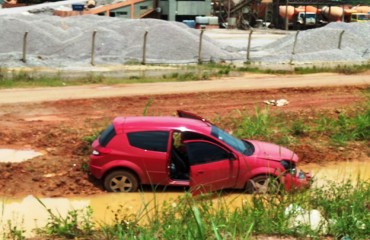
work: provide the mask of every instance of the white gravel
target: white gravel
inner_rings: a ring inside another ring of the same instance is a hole
[[[299,32],[295,49],[294,56],[292,56],[295,34],[291,34],[257,50],[251,61],[271,63],[287,63],[292,60],[296,63],[311,63],[320,62],[324,63],[329,62],[365,62],[370,61],[370,22],[366,23],[331,23],[323,27]],[[342,31],[344,31],[341,44],[339,49],[339,41]]]
[[[188,28],[185,24],[153,19],[143,19],[133,20],[90,15],[62,18],[45,14],[15,13],[11,14],[0,14],[0,66],[7,67],[40,66],[55,67],[86,66],[90,65],[91,56],[92,34],[96,30],[95,65],[123,64],[130,62],[141,62],[143,54],[143,38],[145,31],[148,31],[146,59],[146,63],[167,64],[196,63],[198,60],[199,30]],[[299,33],[294,55],[292,55],[294,36],[294,31],[271,43],[265,40],[262,35],[252,38],[252,49],[250,55],[250,61],[257,63],[275,64],[298,63],[344,62],[354,63],[370,61],[370,23],[332,23],[320,28],[303,31]],[[238,43],[233,45],[233,40],[227,45],[228,37],[219,42],[205,34],[203,40],[202,57],[203,61],[226,61],[241,62],[245,61],[247,38],[244,46],[241,39]],[[23,35],[28,31],[27,50],[27,63],[21,62]],[[338,49],[339,36],[343,30],[344,32],[340,49]],[[263,41],[263,44],[256,44],[256,41]]]
[[[150,63],[187,63],[198,62],[199,31],[188,27],[182,23],[151,19],[130,20],[91,15],[64,18],[46,15],[14,15],[0,15],[0,62],[2,66],[26,65],[37,66],[67,66],[71,64],[86,64],[90,62],[93,31],[97,31],[96,39],[95,60],[96,64],[107,64],[124,63],[128,61],[142,61],[143,52],[143,38],[145,31],[148,31],[146,61]],[[202,60],[207,61],[235,60],[244,58],[241,54],[236,52],[231,52],[221,49],[220,44],[205,36],[203,37]],[[18,61],[22,56],[22,45],[24,32],[28,32],[27,51],[27,64]]]

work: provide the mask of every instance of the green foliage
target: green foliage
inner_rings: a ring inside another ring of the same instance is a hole
[[[143,115],[143,116],[147,116],[148,111],[153,102],[153,98],[150,98],[147,102],[144,108]]]
[[[239,117],[234,117],[231,124],[233,127],[232,131],[236,136],[241,138],[258,139],[265,141],[271,141],[283,145],[299,144],[300,139],[308,137],[312,139],[319,137],[336,146],[341,146],[345,145],[350,141],[370,141],[370,105],[367,101],[361,112],[348,114],[344,112],[338,114],[337,117],[324,114],[308,118],[303,116],[292,116],[287,119],[283,115],[275,114],[271,114],[269,108],[261,109],[257,109],[254,115],[239,111]],[[221,122],[220,117],[215,122]],[[222,119],[223,123],[227,120]]]
[[[370,63],[366,63],[368,64],[356,65],[339,65],[332,67],[319,67],[315,66],[309,67],[297,67],[291,70],[273,69],[262,69],[260,68],[247,65],[246,66],[237,68],[236,70],[242,72],[264,73],[273,74],[310,74],[326,72],[330,72],[346,74],[355,74],[360,73],[366,71],[370,69]]]
[[[270,136],[272,132],[271,123],[272,120],[269,114],[269,112],[268,108],[261,110],[257,108],[254,116],[243,115],[241,121],[238,126],[236,130],[236,135],[242,138],[260,138],[269,139]]]
[[[85,142],[90,145],[92,144],[95,139],[98,139],[96,138],[100,135],[101,131],[97,131],[92,134],[87,136],[85,136],[82,138],[84,142]]]
[[[92,220],[92,214],[93,212],[91,207],[87,207],[86,209],[82,210],[74,210],[68,211],[66,217],[63,217],[59,214],[57,215],[53,213],[51,209],[48,209],[44,203],[39,199],[37,198],[38,202],[46,209],[49,214],[49,218],[47,224],[44,229],[39,229],[39,234],[49,236],[54,236],[66,238],[68,239],[82,237],[86,237],[92,234],[94,230],[94,224]]]
[[[0,66],[0,82],[2,82],[6,80],[7,71],[6,68],[4,68]]]
[[[94,73],[89,73],[86,77],[82,79],[83,81],[81,82],[91,84],[102,83],[104,80],[105,79],[103,75],[97,75]]]
[[[88,173],[89,171],[89,162],[87,161],[82,161],[81,164],[80,169],[81,167],[81,169],[84,173]]]
[[[141,231],[141,227],[137,224],[138,219],[134,215],[130,214],[130,215],[125,212],[127,211],[122,205],[116,210],[110,209],[110,207],[106,208],[111,211],[114,215],[113,224],[100,224],[99,230],[96,239],[134,239],[137,234]]]
[[[299,120],[295,120],[291,125],[290,129],[290,133],[294,136],[305,136],[308,131],[309,131],[309,127],[306,124],[302,119],[297,119]]]
[[[314,193],[311,198],[311,202],[312,206],[321,210],[326,220],[329,220],[330,226],[329,232],[336,238],[340,238],[344,236],[348,236],[352,239],[366,239],[369,235],[370,214],[368,208],[369,206],[370,186],[369,182],[363,182],[359,181],[356,185],[349,181],[340,184],[333,182],[328,183],[327,187],[314,189]]]
[[[197,80],[199,79],[197,75],[195,73],[191,72],[186,72],[188,73],[180,74],[178,75],[176,79],[179,81],[192,81]]]
[[[7,228],[8,228],[6,233],[4,233],[4,239],[21,240],[26,239],[25,235],[24,237],[25,232],[26,231],[22,229],[17,225],[19,224],[14,224],[14,226],[10,220],[8,220],[7,223]]]
[[[249,239],[253,235],[285,235],[303,238],[309,236],[311,240],[334,236],[336,240],[346,235],[352,239],[367,239],[369,232],[367,227],[370,223],[369,205],[370,183],[358,180],[357,183],[349,181],[340,183],[336,182],[330,182],[323,187],[315,188],[302,192],[298,192],[275,194],[261,194],[245,195],[228,198],[221,195],[213,197],[206,195],[194,198],[189,194],[159,205],[154,194],[154,200],[147,202],[143,201],[143,207],[135,214],[129,214],[122,204],[117,210],[110,209],[114,215],[112,223],[104,223],[96,224],[90,220],[92,211],[89,207],[85,212],[70,211],[65,219],[55,215],[48,209],[50,216],[47,226],[40,232],[47,238],[112,239],[190,239]],[[297,218],[314,209],[319,211],[322,217],[320,222],[312,225],[307,220],[299,223]]]
[[[368,64],[356,65],[338,65],[334,67],[315,67],[317,66],[310,67],[306,67],[304,68],[298,67],[294,69],[294,73],[299,74],[310,74],[324,72],[330,72],[346,74],[355,74],[360,73],[366,71],[370,69],[370,63],[366,63]]]
[[[334,144],[339,145],[343,145],[347,143],[345,142],[352,141],[366,141],[370,140],[370,108],[364,112],[357,115],[353,117],[350,117],[343,113],[340,114],[337,119],[333,121],[334,129],[335,131],[332,133],[331,138]]]
[[[159,77],[146,77],[145,74],[140,74],[131,76],[117,77],[108,77],[100,73],[88,73],[84,76],[72,78],[68,73],[57,72],[53,73],[46,73],[35,71],[20,71],[10,70],[0,66],[0,88],[24,87],[47,86],[61,86],[72,85],[95,84],[102,83],[106,84],[129,83],[142,83],[153,82],[176,81],[188,81],[207,80],[213,77],[220,77],[228,75],[232,72],[250,72],[257,73],[280,74],[306,74],[322,72],[333,72],[347,74],[353,74],[363,72],[370,69],[370,63],[359,65],[353,65],[349,66],[345,65],[340,65],[333,67],[320,67],[298,68],[289,70],[275,69],[262,69],[248,64],[242,67],[236,67],[235,65],[223,63],[221,64],[212,62],[210,63],[193,66],[178,66],[178,71],[169,75],[163,75]],[[127,62],[127,65],[138,65],[136,61]],[[185,73],[179,73],[185,71]]]

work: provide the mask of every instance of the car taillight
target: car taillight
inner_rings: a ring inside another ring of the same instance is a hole
[[[109,154],[112,150],[109,148],[104,148],[100,147],[98,148],[93,150],[92,155],[99,156],[97,155],[105,154]]]

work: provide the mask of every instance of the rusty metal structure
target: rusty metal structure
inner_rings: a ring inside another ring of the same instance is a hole
[[[230,27],[235,27],[241,29],[247,29],[256,24],[257,19],[261,18],[260,14],[261,8],[265,9],[268,4],[272,3],[272,0],[242,0],[238,2],[234,2],[233,0],[213,0],[213,15],[218,17],[220,22],[228,22]],[[267,11],[263,11],[263,15],[267,15]],[[261,17],[264,19],[267,17]]]
[[[284,28],[287,29],[287,27],[285,23],[285,20],[280,17],[279,14],[279,7],[282,6],[313,6],[319,9],[321,7],[326,6],[330,7],[335,6],[354,5],[368,5],[370,2],[369,0],[273,0],[272,7],[272,26],[280,28]],[[321,23],[317,22],[317,26]]]
[[[226,22],[230,19],[232,19],[236,22],[234,27],[241,29],[248,29],[257,25],[258,25],[258,21],[271,22],[271,27],[285,28],[285,20],[279,16],[279,7],[288,5],[296,7],[301,6],[313,6],[319,9],[324,6],[332,7],[330,6],[357,5],[370,5],[370,0],[242,0],[236,3],[232,0],[213,0],[213,11],[214,15],[219,17],[220,22]],[[318,21],[317,26],[323,23]]]

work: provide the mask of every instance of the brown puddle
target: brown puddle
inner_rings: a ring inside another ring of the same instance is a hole
[[[26,150],[6,149],[0,149],[0,163],[17,163],[29,160],[38,156],[42,155],[41,153],[31,150]]]
[[[52,210],[54,214],[65,217],[69,211],[73,210],[86,209],[89,205],[93,210],[93,219],[98,223],[111,223],[114,218],[114,214],[120,210],[127,216],[131,214],[138,216],[144,216],[152,211],[154,206],[160,207],[165,203],[175,207],[179,198],[186,194],[180,190],[177,192],[159,192],[155,193],[151,192],[135,193],[109,193],[85,197],[75,198],[44,198],[40,199],[47,208]],[[45,226],[49,217],[47,210],[32,196],[27,196],[26,198],[17,200],[6,198],[0,198],[0,226],[1,224],[0,235],[8,229],[8,220],[19,229],[26,230],[25,236],[29,237],[33,236],[32,229]],[[370,180],[370,161],[365,162],[344,162],[330,163],[326,165],[311,164],[303,165],[303,169],[310,170],[315,179],[315,186],[323,186],[329,181],[341,182],[350,179],[355,181],[359,178],[363,180]],[[215,208],[219,203],[236,208],[250,199],[250,195],[240,193],[238,194],[229,194],[222,197],[213,199]],[[145,216],[142,220],[145,221]]]
[[[306,164],[302,166],[303,170],[309,170],[314,178],[314,186],[320,187],[325,185],[328,181],[332,181],[340,183],[340,182],[344,182],[348,180],[355,182],[359,179],[366,181],[370,181],[370,161],[353,161],[349,162],[331,162],[327,164]]]

